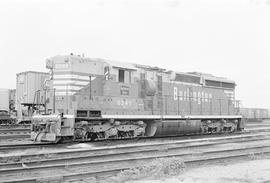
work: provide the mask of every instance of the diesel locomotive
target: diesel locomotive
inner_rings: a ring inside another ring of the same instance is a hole
[[[235,100],[235,82],[226,78],[218,77],[209,74],[194,72],[177,72],[160,68],[137,64],[117,62],[105,59],[87,58],[82,56],[72,55],[59,55],[46,60],[46,66],[49,70],[50,77],[44,86],[44,90],[40,90],[40,94],[43,98],[35,102],[44,104],[42,109],[37,109],[32,118],[31,139],[35,141],[44,141],[57,142],[64,139],[71,140],[95,140],[115,138],[126,138],[194,134],[217,133],[223,133],[241,131],[244,127],[242,117],[239,112],[239,101]]]

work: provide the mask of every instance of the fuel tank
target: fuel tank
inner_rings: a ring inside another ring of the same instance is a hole
[[[146,136],[163,136],[178,135],[191,134],[195,134],[200,132],[201,120],[191,120],[185,119],[187,120],[168,120],[156,121],[148,122],[147,125],[146,132]]]

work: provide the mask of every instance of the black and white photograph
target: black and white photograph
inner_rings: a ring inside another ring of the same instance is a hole
[[[0,183],[270,183],[270,0],[0,0]]]

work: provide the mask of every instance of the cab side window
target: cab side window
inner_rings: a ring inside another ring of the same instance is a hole
[[[123,70],[119,69],[118,77],[118,81],[124,83],[125,79],[125,70]]]

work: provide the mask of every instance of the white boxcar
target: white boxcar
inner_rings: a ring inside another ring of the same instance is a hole
[[[9,101],[9,91],[11,90],[7,89],[0,89],[0,110],[4,110],[8,112],[9,112],[9,104],[10,106]]]
[[[16,82],[16,98],[15,107],[17,111],[17,117],[19,122],[21,121],[28,120],[31,115],[29,110],[29,106],[34,103],[35,95],[36,95],[38,90],[39,91],[43,91],[45,83],[49,78],[49,74],[44,72],[27,71],[27,72],[18,73],[17,75]],[[46,99],[42,96],[44,92],[40,92],[39,100],[40,99]],[[40,101],[41,103],[44,101]]]
[[[270,111],[269,109],[259,108],[242,108],[241,107],[240,112],[244,119],[246,119],[248,121],[252,122],[261,121],[266,119],[270,119]]]

